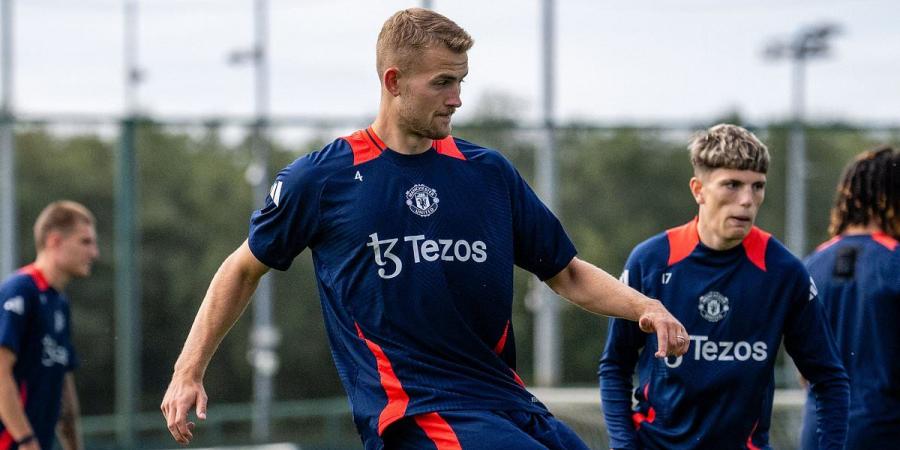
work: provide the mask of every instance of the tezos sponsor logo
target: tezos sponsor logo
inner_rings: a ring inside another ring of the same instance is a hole
[[[730,308],[728,304],[729,302],[728,298],[716,291],[712,291],[699,297],[699,303],[698,308],[701,316],[708,321],[713,322],[717,322],[724,318]]]
[[[462,262],[473,261],[477,263],[483,263],[487,258],[487,250],[485,242],[478,240],[471,243],[465,240],[441,239],[426,239],[424,234],[413,236],[403,236],[402,241],[411,245],[413,263],[433,262],[438,260],[450,262],[458,261]],[[400,274],[403,269],[403,261],[399,255],[408,254],[403,251],[404,247],[394,250],[400,239],[398,238],[379,239],[378,233],[372,233],[366,247],[373,247],[375,262],[379,268],[377,274],[384,279],[391,279]]]
[[[765,361],[768,356],[766,342],[758,341],[752,343],[745,341],[710,341],[708,336],[700,336],[690,335],[691,348],[686,355],[666,358],[665,363],[670,368],[677,368],[682,364],[684,357],[698,361],[747,361],[751,359],[760,362]]]
[[[413,213],[421,217],[427,217],[433,214],[436,210],[440,201],[435,190],[423,184],[416,184],[406,192],[406,204]]]

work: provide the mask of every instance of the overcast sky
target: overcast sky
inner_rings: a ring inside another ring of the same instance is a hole
[[[557,0],[557,119],[603,122],[708,120],[735,110],[754,122],[785,118],[789,110],[790,64],[765,60],[761,52],[768,40],[788,37],[802,27],[828,20],[841,24],[844,33],[834,38],[832,56],[809,63],[807,111],[815,120],[846,119],[863,123],[900,123],[900,7],[897,0],[674,0]],[[270,0],[271,111],[276,115],[371,116],[376,112],[379,88],[374,66],[374,42],[383,21],[396,10],[422,4],[414,1],[316,0]],[[252,67],[227,65],[227,53],[251,46],[253,0],[139,0],[138,59],[147,76],[137,92],[141,109],[157,115],[199,116],[251,114],[253,107]],[[46,113],[121,113],[124,105],[123,0],[14,0],[15,36],[14,105],[19,112],[34,115]],[[541,49],[540,0],[433,0],[432,6],[464,27],[477,41],[470,53],[470,73],[464,85],[461,119],[472,113],[486,93],[497,93],[517,99],[516,114],[527,121],[539,118]]]

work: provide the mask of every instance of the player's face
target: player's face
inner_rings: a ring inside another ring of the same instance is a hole
[[[95,228],[91,225],[83,223],[78,223],[74,230],[67,234],[61,234],[59,240],[57,251],[58,256],[57,260],[61,270],[71,276],[80,278],[90,275],[93,263],[99,255],[99,251],[97,245]]]
[[[449,135],[451,130],[451,117],[457,108],[461,107],[461,84],[468,71],[468,59],[466,53],[455,53],[442,45],[425,50],[406,76],[400,78],[399,124],[411,134],[430,139],[442,139]]]
[[[719,168],[691,179],[691,189],[699,206],[699,225],[701,238],[707,246],[719,250],[731,248],[739,244],[750,231],[765,196],[766,175],[752,170],[737,170]]]

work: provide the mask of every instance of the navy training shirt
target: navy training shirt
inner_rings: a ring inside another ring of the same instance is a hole
[[[629,257],[621,280],[648,296],[659,299],[690,333],[690,346],[686,355],[659,360],[653,356],[657,349],[657,337],[641,332],[636,323],[612,318],[608,338],[599,369],[603,409],[610,436],[611,449],[750,449],[767,448],[774,384],[775,356],[782,340],[801,372],[813,382],[814,390],[828,407],[821,421],[829,431],[823,436],[824,448],[838,449],[842,447],[846,431],[848,393],[847,380],[810,278],[800,261],[767,233],[754,226],[742,244],[725,251],[713,250],[700,243],[696,218],[686,225],[668,230],[638,245]],[[637,364],[639,384],[635,389],[631,381]],[[632,390],[638,406],[632,410]]]
[[[900,325],[900,253],[897,240],[881,232],[871,234],[838,236],[821,245],[805,262],[819,289],[825,312],[850,380],[850,401],[847,449],[900,448]],[[811,396],[807,399],[803,433],[803,448],[809,450],[818,448],[816,441],[816,400]]]
[[[367,449],[382,448],[380,436],[387,426],[403,417],[443,410],[523,410],[542,413],[547,410],[527,391],[517,373],[514,334],[511,319],[514,263],[544,280],[557,274],[575,257],[575,249],[556,217],[545,207],[509,162],[497,152],[448,136],[420,155],[404,155],[388,149],[370,128],[336,140],[320,151],[301,157],[278,174],[264,208],[253,214],[248,245],[255,256],[268,266],[284,271],[304,248],[311,248],[327,332],[336,368],[349,397],[355,422]]]
[[[60,412],[62,387],[65,374],[76,367],[77,361],[70,337],[70,312],[68,299],[49,285],[41,272],[32,264],[19,270],[0,285],[0,345],[9,348],[17,357],[12,371],[26,415],[42,448],[52,449],[55,441],[55,431]],[[0,422],[0,450],[14,448],[15,444],[11,435]]]

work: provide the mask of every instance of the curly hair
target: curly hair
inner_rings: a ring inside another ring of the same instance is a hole
[[[836,190],[835,199],[831,212],[829,231],[831,236],[839,235],[852,225],[867,226],[871,224],[877,225],[886,233],[896,238],[900,238],[900,220],[897,215],[900,210],[900,173],[897,168],[900,164],[900,154],[891,147],[884,146],[859,154],[845,169]]]

